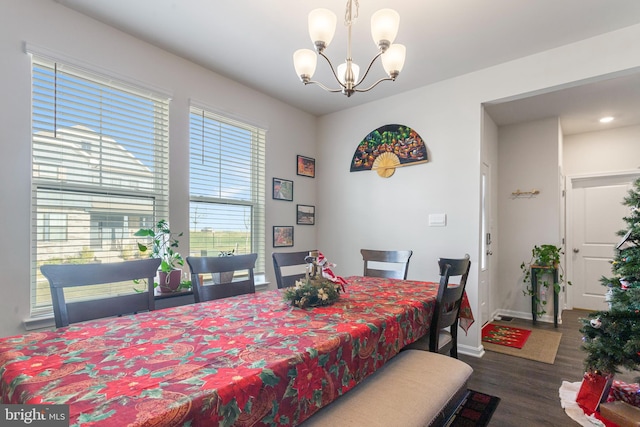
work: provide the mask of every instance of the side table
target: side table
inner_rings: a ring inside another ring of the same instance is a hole
[[[553,282],[554,284],[558,282],[558,268],[551,266],[546,266],[532,265],[530,268],[531,272],[532,300],[532,315],[534,325],[537,321],[537,310],[536,297],[538,294],[538,276],[547,273],[551,273],[553,276]],[[555,286],[553,286],[553,301],[554,323],[554,327],[558,327],[558,294],[556,291]]]

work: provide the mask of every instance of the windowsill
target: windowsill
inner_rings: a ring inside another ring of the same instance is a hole
[[[168,293],[160,293],[156,290],[154,296],[156,300],[160,300],[168,298],[193,295],[193,290],[187,290],[183,291]],[[264,281],[264,277],[257,277],[255,284],[256,291],[260,291],[267,290],[269,285],[269,282]]]
[[[271,283],[267,282],[262,282],[260,283],[256,283],[255,285],[256,291],[261,291],[268,290],[269,284]]]
[[[31,317],[27,319],[25,319],[23,323],[26,331],[31,331],[44,329],[55,328],[55,322],[53,314],[48,315],[44,315],[35,317]]]
[[[161,293],[156,290],[155,295],[154,293],[154,298],[156,301],[168,298],[172,298],[176,297],[193,295],[193,291],[192,290],[188,290],[175,292],[165,293]]]
[[[32,331],[51,328],[55,328],[55,322],[53,313],[32,317],[25,319],[23,323],[26,331]],[[168,294],[155,294],[155,300],[159,300],[176,297],[192,295],[194,293],[191,290],[187,291],[179,292]],[[269,282],[265,282],[265,276],[261,275],[256,277],[256,285],[255,283],[256,292],[261,291],[268,290]]]

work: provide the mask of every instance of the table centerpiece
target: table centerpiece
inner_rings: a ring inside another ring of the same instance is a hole
[[[285,300],[289,302],[294,306],[301,308],[323,306],[327,306],[336,302],[339,298],[340,292],[345,290],[344,286],[347,282],[341,277],[334,274],[331,269],[335,264],[328,263],[321,252],[317,251],[313,251],[304,259],[307,263],[305,276],[296,282],[294,286],[285,289],[283,296]]]

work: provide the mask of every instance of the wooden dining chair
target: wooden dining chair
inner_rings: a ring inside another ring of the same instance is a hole
[[[257,253],[250,254],[220,257],[192,257],[188,256],[186,260],[190,268],[192,280],[192,286],[194,297],[196,303],[251,293],[255,293],[254,269],[257,258]],[[234,275],[229,276],[228,282],[215,283],[214,276],[223,278],[227,272],[237,272],[246,270],[248,274],[238,277],[234,280]],[[204,275],[211,274],[212,278],[212,284],[206,285],[203,283]]]
[[[388,251],[380,250],[361,249],[361,253],[364,261],[364,276],[403,279],[407,278],[409,263],[412,254],[411,250]]]
[[[154,281],[161,259],[148,259],[109,263],[41,265],[40,269],[49,282],[51,293],[56,327],[63,327],[73,323],[101,318],[155,310]],[[132,280],[132,293],[110,297],[86,300],[66,301],[64,289],[95,285],[109,285]],[[133,280],[146,279],[147,283],[146,289],[141,292],[135,292]]]
[[[304,259],[310,254],[308,253],[316,250],[309,250],[311,251],[288,252],[274,252],[272,255],[277,286],[280,289],[294,286],[296,281],[304,277],[306,273],[305,269],[307,264]]]
[[[458,358],[457,345],[458,324],[460,309],[471,264],[468,254],[463,259],[440,258],[438,262],[440,271],[440,279],[435,307],[428,334],[404,348],[420,349],[449,355],[454,358]],[[459,277],[459,283],[449,284],[452,277]]]

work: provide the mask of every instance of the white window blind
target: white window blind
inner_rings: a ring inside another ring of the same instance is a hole
[[[32,55],[32,274],[32,315],[51,312],[51,297],[48,283],[38,268],[45,263],[69,263],[114,262],[140,257],[133,234],[141,227],[149,227],[158,219],[168,217],[168,113],[169,99],[139,88],[44,58]],[[91,287],[66,292],[66,299],[95,298],[134,291],[135,283],[112,284],[105,293]]]
[[[260,274],[265,272],[264,189],[265,163],[265,130],[192,106],[190,112],[190,255],[195,256],[217,256],[222,252],[232,251],[236,254],[258,253],[255,272]]]

